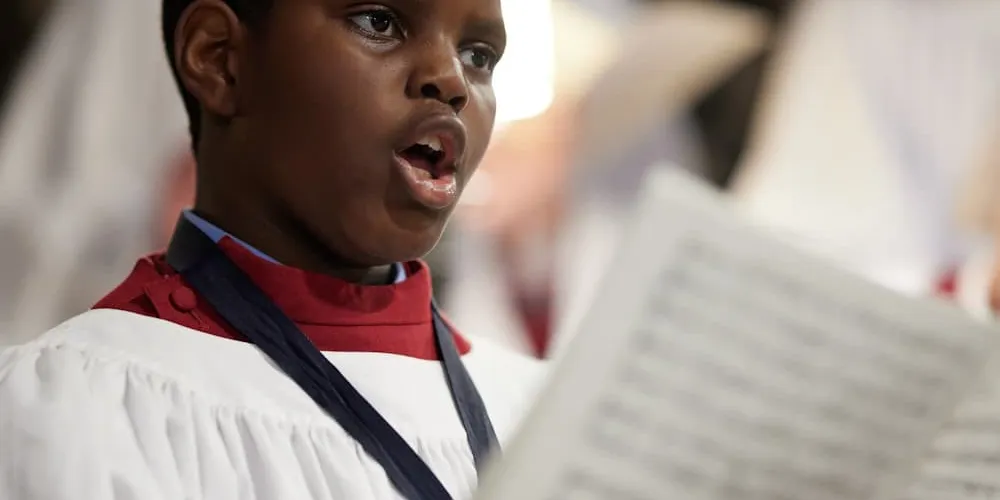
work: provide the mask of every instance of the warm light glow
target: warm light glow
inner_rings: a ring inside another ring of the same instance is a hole
[[[555,78],[553,22],[551,0],[501,0],[508,36],[507,48],[503,60],[496,69],[493,80],[498,103],[497,125],[533,117],[542,113],[552,104]]]

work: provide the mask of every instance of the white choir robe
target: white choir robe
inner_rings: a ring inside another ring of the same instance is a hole
[[[252,344],[217,337],[163,320],[119,310],[94,310],[71,319],[33,341],[0,351],[0,500],[161,500],[174,499],[249,500],[359,500],[400,498],[379,464]],[[468,498],[477,484],[472,455],[439,362],[392,354],[363,352],[328,352],[324,353],[415,450],[455,498]],[[483,398],[501,444],[510,436],[542,376],[542,363],[473,339],[471,351],[461,357]]]

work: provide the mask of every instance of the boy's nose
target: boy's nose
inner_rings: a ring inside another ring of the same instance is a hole
[[[432,50],[425,54],[422,61],[416,68],[409,82],[407,92],[410,98],[419,99],[432,99],[442,102],[450,107],[457,113],[462,111],[468,103],[469,97],[469,91],[460,59],[453,49],[447,50]]]

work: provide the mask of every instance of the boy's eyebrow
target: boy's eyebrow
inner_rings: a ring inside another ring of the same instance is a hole
[[[480,18],[482,17],[469,20],[467,27],[468,32],[484,40],[498,45],[497,49],[502,50],[506,43],[507,34],[504,22],[500,19],[490,18]]]

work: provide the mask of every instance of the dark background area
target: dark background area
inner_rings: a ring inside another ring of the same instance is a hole
[[[0,0],[0,106],[4,102],[11,83],[11,78],[22,59],[32,37],[37,31],[42,17],[49,5],[49,0]]]
[[[694,109],[694,116],[704,142],[709,180],[721,187],[727,187],[746,145],[757,98],[763,86],[764,75],[773,57],[775,45],[783,31],[786,19],[796,0],[704,0],[752,6],[763,10],[771,20],[771,41],[761,53],[705,97]],[[633,0],[639,3],[661,3],[675,0]]]

